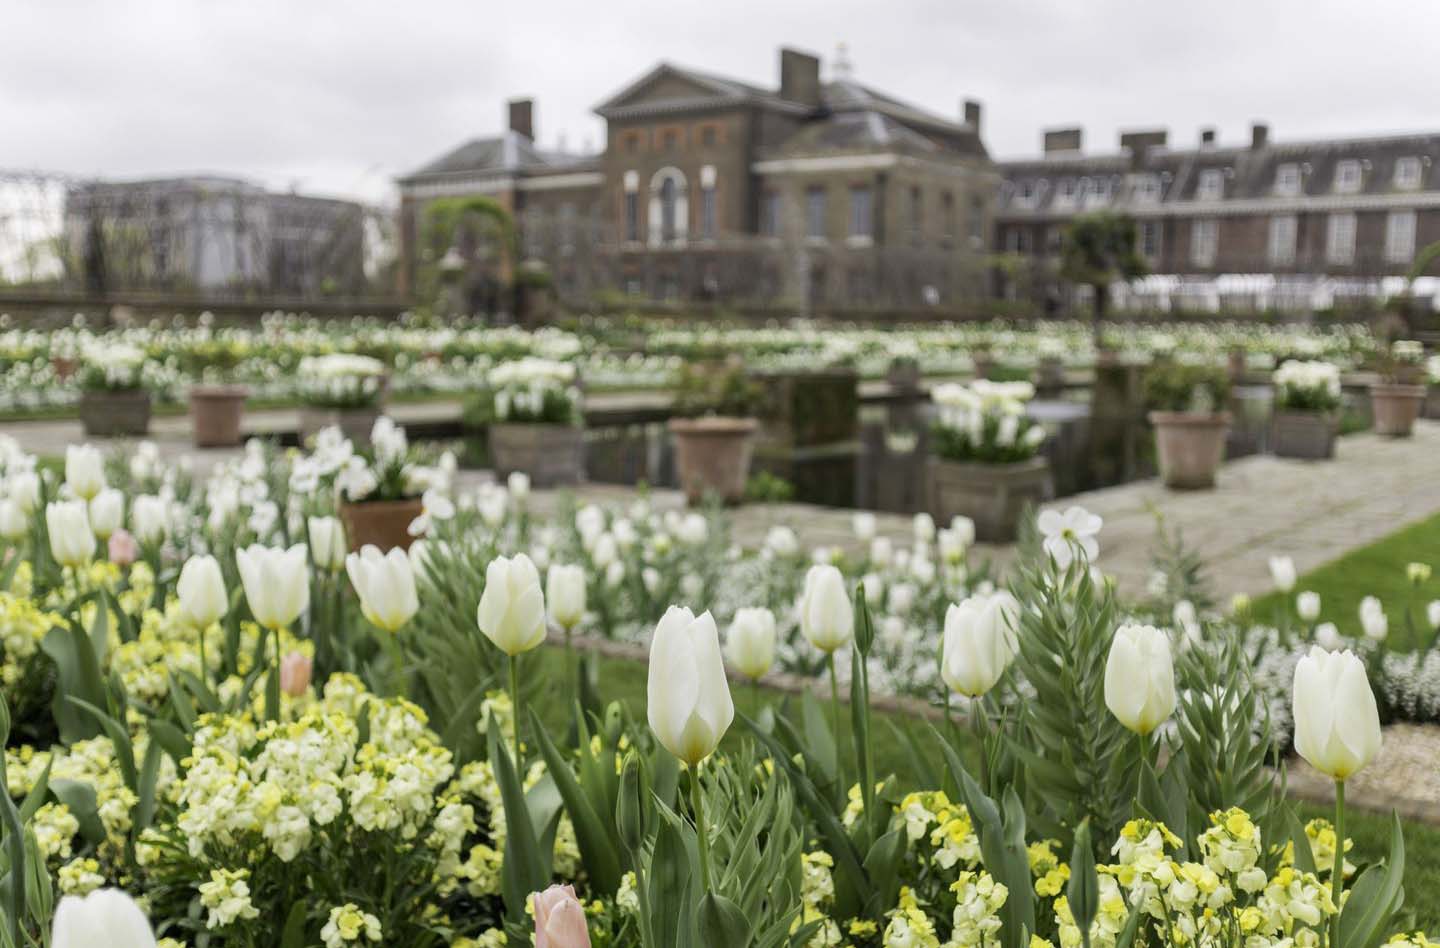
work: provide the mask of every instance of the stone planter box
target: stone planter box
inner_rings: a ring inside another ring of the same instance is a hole
[[[1205,489],[1214,487],[1216,474],[1224,458],[1226,434],[1230,423],[1230,413],[1157,412],[1149,412],[1148,419],[1155,429],[1157,452],[1162,482],[1168,487],[1178,489]]]
[[[397,547],[408,550],[415,538],[409,532],[410,525],[423,511],[423,503],[418,497],[391,501],[342,502],[339,506],[340,517],[345,529],[349,550],[358,552],[363,546],[372,545],[384,552]]]
[[[689,502],[698,503],[708,494],[715,494],[726,504],[739,504],[743,499],[751,465],[757,421],[750,418],[704,417],[691,419],[679,418],[670,419],[668,427],[674,439],[677,479]]]
[[[1277,457],[1308,460],[1324,460],[1333,458],[1338,424],[1337,417],[1330,413],[1281,411],[1274,415],[1272,426],[1272,450]]]
[[[497,477],[502,480],[517,471],[527,474],[533,487],[546,488],[575,485],[583,482],[585,471],[584,429],[576,426],[557,424],[514,424],[498,423],[489,425],[488,436],[490,459]]]
[[[152,404],[150,392],[143,390],[129,391],[83,392],[79,406],[79,412],[85,434],[92,437],[114,437],[143,436],[148,434]]]
[[[189,403],[194,443],[198,447],[233,447],[242,443],[241,425],[244,411],[244,404],[250,390],[244,385],[195,385],[189,389]]]
[[[1412,434],[1414,423],[1418,416],[1426,394],[1425,386],[1416,384],[1386,383],[1377,382],[1371,386],[1371,396],[1374,430],[1379,435],[1393,437],[1408,437]]]
[[[1027,509],[1037,508],[1054,494],[1048,460],[1041,455],[1025,461],[1008,464],[990,464],[950,461],[932,457],[928,465],[929,510],[938,522],[949,522],[955,515],[964,515],[974,521],[978,540],[989,543],[1010,543],[1016,539],[1021,518]]]
[[[343,409],[308,405],[300,408],[298,435],[301,444],[307,443],[321,430],[328,427],[339,427],[344,435],[358,447],[368,447],[373,427],[382,412],[381,406]]]

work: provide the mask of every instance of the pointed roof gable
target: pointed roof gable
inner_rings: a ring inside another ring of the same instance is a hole
[[[802,104],[781,99],[776,92],[747,82],[663,62],[595,107],[594,112],[607,119],[668,112],[743,105],[777,108],[805,114],[811,110]]]

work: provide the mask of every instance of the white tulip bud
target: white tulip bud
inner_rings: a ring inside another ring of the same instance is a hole
[[[1274,585],[1281,592],[1288,593],[1294,589],[1297,580],[1296,569],[1292,558],[1288,556],[1270,556],[1269,561],[1269,568]]]
[[[704,543],[708,537],[708,523],[704,515],[692,512],[684,516],[679,522],[675,531],[677,537],[681,542],[692,546]]]
[[[936,526],[933,518],[928,512],[916,513],[912,521],[912,527],[915,539],[919,542],[928,543],[934,539],[936,531]]]
[[[23,470],[12,474],[7,481],[6,496],[16,504],[22,512],[28,516],[36,511],[40,503],[41,487],[38,474],[32,470]]]
[[[1365,636],[1373,641],[1382,641],[1388,636],[1388,619],[1380,600],[1374,596],[1367,596],[1362,599],[1359,609],[1359,616]]]
[[[726,645],[726,653],[731,665],[751,679],[757,680],[765,675],[774,663],[776,643],[776,621],[772,612],[765,608],[740,608],[736,613],[729,629]]]
[[[203,555],[190,558],[183,566],[176,587],[181,612],[193,628],[204,630],[219,620],[229,611],[229,601],[222,571],[218,562],[213,556]]]
[[[345,568],[360,600],[362,613],[372,624],[385,631],[396,632],[406,624],[418,610],[419,605],[413,573],[407,552],[396,546],[383,555],[377,546],[367,544],[357,553],[351,553],[345,559]]]
[[[307,528],[310,551],[318,568],[332,572],[336,572],[345,567],[348,547],[343,526],[338,518],[329,516],[313,516],[308,518]]]
[[[50,944],[52,948],[95,948],[102,945],[106,948],[156,948],[156,941],[148,921],[136,902],[119,889],[99,889],[83,897],[64,896],[56,907]]]
[[[88,501],[96,496],[106,486],[103,459],[98,449],[90,445],[69,445],[66,450],[65,476],[67,485],[75,496]]]
[[[1426,611],[1427,620],[1432,629],[1440,630],[1440,600],[1434,600],[1428,603]]]
[[[1315,642],[1327,651],[1339,651],[1343,646],[1343,641],[1335,624],[1330,622],[1318,624],[1315,630]]]
[[[1169,717],[1176,704],[1173,667],[1169,638],[1165,632],[1152,626],[1123,625],[1116,631],[1107,662],[1104,690],[1107,707],[1126,728],[1141,735],[1148,735]]]
[[[862,511],[854,514],[852,520],[853,532],[858,539],[867,542],[871,541],[875,537],[877,526],[877,518],[872,512]]]
[[[23,538],[28,531],[29,527],[28,517],[16,501],[7,497],[0,500],[0,537],[13,542]]]
[[[1293,686],[1293,711],[1296,751],[1317,770],[1337,780],[1344,780],[1365,767],[1379,751],[1382,741],[1377,704],[1363,663],[1352,651],[1328,652],[1318,647],[1313,647],[1296,665]]]
[[[507,489],[511,497],[518,502],[522,502],[528,498],[531,490],[531,479],[524,471],[514,471],[509,474],[507,480]]]
[[[308,550],[304,544],[297,544],[287,549],[265,547],[255,544],[236,552],[236,560],[248,604],[257,623],[268,629],[277,630],[293,623],[309,606],[309,587]]]
[[[91,528],[86,502],[82,500],[48,503],[46,509],[46,519],[51,551],[55,560],[63,566],[78,568],[88,565],[94,556],[96,544],[95,536]]]
[[[1318,593],[1311,591],[1305,591],[1298,594],[1296,601],[1297,613],[1302,620],[1308,623],[1314,622],[1319,617],[1321,609],[1321,599]]]
[[[869,557],[874,564],[881,567],[888,565],[893,557],[893,545],[887,537],[876,537],[871,542],[870,546]]]
[[[583,567],[576,565],[554,564],[548,568],[546,586],[546,598],[551,620],[566,630],[572,630],[582,621],[586,607],[587,581]]]
[[[90,500],[89,511],[91,527],[95,535],[101,540],[105,540],[122,527],[124,520],[124,495],[118,490],[111,488],[104,488]]]
[[[143,543],[152,544],[160,542],[164,537],[167,529],[169,516],[168,506],[162,498],[152,495],[141,495],[134,498],[132,503],[131,518],[132,529],[137,539]]]
[[[662,745],[692,768],[714,751],[733,720],[734,709],[724,668],[716,625],[709,611],[696,618],[689,609],[671,606],[658,624],[652,639],[648,677],[647,712],[650,727]]]
[[[967,548],[973,545],[975,541],[975,522],[967,516],[957,514],[952,519],[950,525],[950,531],[963,548]]]
[[[807,573],[800,605],[800,627],[805,638],[815,647],[828,654],[849,643],[853,634],[853,610],[843,578],[838,569],[831,565],[814,565]]]
[[[973,698],[982,696],[992,689],[1009,666],[1018,651],[1017,627],[1020,609],[1018,601],[1008,592],[1001,591],[988,595],[974,595],[948,607],[945,618],[941,662],[941,676],[948,687],[959,693]]]
[[[477,609],[477,622],[480,629],[495,645],[508,655],[513,657],[538,646],[546,636],[545,603],[537,569],[527,555],[521,553],[512,558],[498,557],[487,566],[486,584]]]

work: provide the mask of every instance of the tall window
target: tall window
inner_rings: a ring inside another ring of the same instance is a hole
[[[1224,175],[1222,169],[1206,169],[1200,173],[1197,186],[1196,199],[1203,201],[1211,201],[1223,199],[1224,194]]]
[[[763,193],[761,198],[760,231],[762,235],[772,237],[780,236],[780,218],[781,198],[779,193],[774,191],[768,191]]]
[[[1297,220],[1294,215],[1278,215],[1271,218],[1269,225],[1268,254],[1271,263],[1277,265],[1288,265],[1294,263],[1296,250]]]
[[[700,236],[706,239],[714,239],[718,230],[717,222],[716,175],[714,166],[706,165],[701,168]],[[712,132],[713,128],[706,126]]]
[[[1398,158],[1395,166],[1394,177],[1394,186],[1399,189],[1406,190],[1415,190],[1421,186],[1422,170],[1422,163],[1420,157],[1410,156]]]
[[[953,241],[956,233],[955,204],[953,193],[946,191],[942,193],[941,200],[942,215],[941,219],[942,227],[942,238],[948,243]]]
[[[1356,230],[1356,216],[1352,213],[1336,213],[1329,216],[1327,226],[1327,247],[1326,254],[1328,262],[1335,264],[1351,264],[1354,258]]]
[[[1198,218],[1192,223],[1191,246],[1191,259],[1194,266],[1207,267],[1214,265],[1218,249],[1218,218]]]
[[[1386,261],[1392,263],[1410,263],[1414,257],[1416,216],[1414,211],[1394,211],[1387,214],[1385,245],[1384,252]]]
[[[919,243],[923,233],[923,201],[921,188],[913,185],[910,190],[909,226],[912,242]]]
[[[1361,164],[1358,160],[1348,159],[1336,163],[1334,190],[1338,193],[1351,194],[1360,192],[1362,180],[1362,171]]]
[[[971,198],[969,218],[969,236],[972,248],[979,249],[983,246],[985,221],[984,202],[978,195]]]
[[[1281,196],[1296,196],[1300,194],[1301,188],[1301,178],[1299,165],[1291,163],[1287,163],[1277,166],[1274,190],[1275,194]]]
[[[573,203],[565,202],[559,206],[559,231],[560,253],[566,256],[573,254],[575,242],[576,207]]]
[[[873,237],[873,193],[870,185],[853,186],[850,191],[850,213],[849,234],[850,238],[864,238],[868,239]]]
[[[1141,253],[1146,257],[1153,260],[1159,258],[1161,246],[1161,224],[1159,220],[1145,220],[1140,223],[1139,240]]]
[[[660,217],[661,237],[664,242],[673,242],[677,236],[677,186],[673,177],[666,177],[661,184],[659,193],[661,213]]]
[[[827,210],[826,191],[822,186],[810,186],[806,192],[806,237],[813,240],[823,240],[826,236],[826,214]]]
[[[1161,185],[1159,177],[1153,174],[1144,174],[1136,177],[1133,184],[1132,195],[1137,203],[1151,204],[1156,203],[1160,200],[1161,192]]]
[[[638,172],[632,170],[626,172],[623,179],[624,188],[623,219],[623,228],[624,240],[628,242],[636,242],[640,241],[639,180]]]

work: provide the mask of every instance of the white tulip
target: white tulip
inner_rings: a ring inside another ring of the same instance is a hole
[[[875,537],[877,526],[877,518],[872,512],[862,511],[854,514],[852,518],[852,525],[855,536],[860,540],[868,542]]]
[[[1201,627],[1196,609],[1193,603],[1187,599],[1182,599],[1176,603],[1172,612],[1172,617],[1176,628],[1187,636],[1191,640],[1198,640],[1201,636]],[[1103,579],[1095,584],[1103,585]]]
[[[162,498],[152,495],[139,495],[132,501],[131,520],[132,528],[136,538],[143,543],[152,544],[160,542],[166,533],[169,516],[168,506]]]
[[[548,568],[546,583],[546,598],[551,620],[566,630],[573,630],[582,620],[585,612],[587,587],[585,570],[580,565],[553,564]]]
[[[870,544],[869,558],[875,565],[883,567],[889,564],[893,557],[893,547],[891,541],[886,537],[875,537]]]
[[[1287,556],[1270,556],[1269,561],[1269,568],[1274,585],[1279,591],[1287,593],[1293,590],[1297,580],[1296,568],[1291,557]]]
[[[181,612],[193,628],[206,629],[223,617],[229,610],[229,600],[221,567],[216,558],[207,554],[190,558],[183,566],[176,587]]]
[[[1152,626],[1123,625],[1116,630],[1107,662],[1104,689],[1107,707],[1126,728],[1143,736],[1149,734],[1169,717],[1176,704],[1173,667],[1169,637],[1165,632]]]
[[[800,604],[800,627],[805,638],[815,647],[828,654],[849,643],[853,634],[853,610],[843,576],[834,565],[814,565],[808,571]]]
[[[61,899],[55,911],[50,946],[55,948],[154,948],[156,941],[148,921],[135,901],[119,889],[98,889],[83,897],[66,896]]]
[[[419,605],[413,572],[407,552],[396,546],[383,555],[376,546],[367,544],[357,553],[351,553],[345,559],[345,568],[360,600],[362,613],[374,625],[386,631],[395,632],[404,626],[418,610]]]
[[[650,727],[662,745],[692,768],[715,750],[733,719],[734,709],[724,668],[716,625],[709,611],[696,618],[689,609],[671,606],[657,626],[652,639],[648,674],[647,713]]]
[[[487,566],[486,584],[477,609],[477,622],[481,631],[501,650],[512,657],[535,648],[544,640],[546,634],[545,603],[537,569],[527,555],[521,553],[512,558],[498,557]]]
[[[1327,651],[1339,651],[1343,646],[1343,641],[1335,624],[1330,622],[1318,624],[1315,630],[1315,642]]]
[[[236,552],[236,560],[247,600],[255,620],[265,628],[275,630],[289,626],[309,607],[309,590],[308,550],[304,544],[297,544],[287,549],[266,547],[256,544]]]
[[[523,502],[529,496],[531,489],[531,479],[525,472],[515,471],[510,473],[507,479],[507,489],[512,498],[518,502]]]
[[[124,496],[119,490],[112,488],[104,488],[89,501],[89,514],[92,531],[100,540],[106,540],[124,525]]]
[[[1382,740],[1377,706],[1364,664],[1352,651],[1328,652],[1318,647],[1313,647],[1296,665],[1293,686],[1293,716],[1295,724],[1295,745],[1297,752],[1315,768],[1337,780],[1344,780],[1365,767],[1378,753]]]
[[[732,666],[750,678],[757,680],[765,675],[774,663],[776,643],[776,621],[772,612],[765,608],[740,608],[736,613],[728,631],[726,646],[726,654]]]
[[[94,555],[96,545],[95,536],[91,528],[86,502],[81,500],[48,503],[46,509],[46,520],[51,551],[55,560],[63,566],[78,568],[89,564]]]
[[[913,516],[912,527],[914,537],[917,541],[927,543],[934,539],[936,531],[936,526],[933,518],[929,513],[921,512]]]
[[[1375,641],[1382,641],[1388,636],[1388,620],[1382,604],[1376,596],[1367,596],[1362,599],[1359,609],[1359,616],[1365,636]]]
[[[1434,600],[1428,603],[1426,611],[1427,620],[1432,629],[1440,630],[1440,600]]]
[[[1321,598],[1318,593],[1311,591],[1305,591],[1298,594],[1296,601],[1297,613],[1302,620],[1308,623],[1314,622],[1319,617],[1321,610]]]
[[[332,572],[336,572],[345,567],[348,547],[343,526],[338,518],[330,516],[313,516],[308,518],[307,528],[310,551],[318,568]]]
[[[949,688],[968,697],[980,697],[993,688],[1010,664],[1018,651],[1017,625],[1020,611],[1018,601],[1008,592],[1001,591],[988,595],[974,595],[948,607],[945,618],[941,662],[941,677]]]
[[[974,521],[969,517],[957,514],[952,519],[950,525],[950,532],[965,549],[974,544],[976,527]]]
[[[765,547],[771,552],[778,556],[787,557],[796,555],[800,548],[799,539],[792,529],[783,525],[777,525],[770,528],[765,539]]]
[[[675,531],[677,537],[681,542],[692,546],[704,543],[708,537],[709,532],[707,519],[702,514],[693,512],[684,516],[679,522]]]
[[[88,501],[106,487],[103,459],[98,449],[90,445],[69,445],[66,450],[65,476],[67,485],[75,496]]]
[[[6,485],[6,496],[16,504],[22,512],[28,515],[36,511],[40,503],[41,489],[39,476],[34,470],[23,470],[10,475]]]
[[[0,500],[0,537],[10,541],[16,541],[24,537],[29,528],[28,518],[17,502],[7,497]]]

